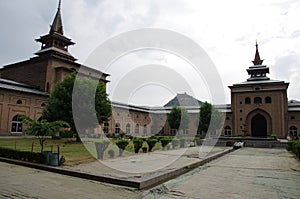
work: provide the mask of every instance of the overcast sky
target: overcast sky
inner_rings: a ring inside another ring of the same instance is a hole
[[[76,45],[69,48],[70,53],[77,58],[79,63],[84,63],[95,48],[108,39],[121,33],[141,28],[157,28],[171,30],[186,36],[201,46],[211,59],[216,67],[223,82],[223,88],[226,96],[225,102],[230,104],[230,89],[226,86],[245,81],[248,77],[246,70],[252,63],[255,51],[255,41],[258,40],[260,55],[264,62],[270,69],[269,78],[290,82],[287,98],[300,100],[300,12],[300,0],[253,0],[249,1],[231,0],[224,1],[220,0],[201,1],[197,0],[101,0],[62,0],[62,15],[65,35],[75,41]],[[40,45],[33,40],[47,33],[52,22],[57,8],[58,0],[0,0],[0,7],[1,44],[0,53],[0,66],[27,59],[40,49]],[[174,77],[180,79],[176,75],[184,73],[183,67],[189,68],[189,64],[170,53],[151,50],[146,50],[139,52],[133,52],[123,57],[114,63],[111,70],[105,71],[111,74],[109,87],[110,97],[117,101],[123,101],[119,98],[114,99],[114,90],[126,72],[124,68],[118,72],[119,67],[132,66],[138,67],[134,71],[139,72],[138,66],[162,66],[162,68],[178,68]],[[129,95],[128,103],[150,105],[162,105],[179,92],[185,92],[185,87],[178,86],[178,89],[170,89],[159,83],[136,87]],[[193,82],[194,76],[190,74],[189,83],[194,86],[195,92],[187,91],[202,101],[206,100],[211,101],[212,96],[205,86],[205,78],[198,83]],[[159,97],[153,97],[152,90],[156,90]],[[134,76],[131,72],[129,76]]]

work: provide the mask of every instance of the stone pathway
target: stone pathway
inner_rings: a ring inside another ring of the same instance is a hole
[[[203,199],[208,198],[251,198],[261,199],[270,198],[274,199],[279,198],[292,198],[296,199],[300,198],[300,162],[291,154],[284,149],[271,149],[249,148],[244,148],[235,151],[196,169],[186,174],[157,187],[151,190],[145,198],[158,198],[162,199],[181,198]]]
[[[0,162],[0,198],[5,198],[26,199],[31,198],[35,199],[40,198],[75,199],[95,199],[99,198],[110,199],[114,199],[137,198],[141,197],[142,193],[141,191],[126,188],[98,182],[74,177],[67,176],[50,172],[24,167],[6,163]]]
[[[139,178],[157,174],[158,173],[176,169],[186,166],[199,161],[203,158],[199,158],[199,152],[208,152],[209,155],[231,148],[229,147],[214,147],[204,146],[202,147],[192,147],[173,150],[169,150],[163,151],[162,150],[149,153],[141,154],[134,155],[125,157],[118,157],[113,159],[101,160],[93,162],[70,166],[66,166],[63,168],[79,171],[101,175],[116,177],[121,178]]]

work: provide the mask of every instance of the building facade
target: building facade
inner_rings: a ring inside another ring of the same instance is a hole
[[[100,80],[104,85],[108,82],[106,79],[108,74],[102,72],[81,64],[77,63],[75,58],[68,51],[69,46],[75,44],[71,40],[64,35],[61,16],[60,3],[50,29],[49,33],[35,40],[41,43],[41,49],[35,53],[35,56],[27,60],[3,66],[0,70],[0,119],[1,117],[0,130],[1,134],[22,134],[22,128],[21,123],[18,128],[15,128],[15,121],[19,122],[17,115],[20,114],[24,114],[33,119],[38,119],[42,114],[43,108],[47,101],[49,94],[53,89],[55,84],[63,79],[67,75],[73,72],[79,72],[79,68],[81,74]]]
[[[107,78],[108,74],[96,70],[84,65],[77,63],[75,58],[69,53],[69,47],[75,43],[64,35],[61,16],[60,3],[50,29],[49,33],[35,40],[41,43],[41,49],[35,53],[36,56],[27,60],[4,66],[0,69],[0,135],[8,135],[22,134],[23,130],[22,123],[17,116],[19,114],[24,114],[33,119],[37,119],[41,116],[49,95],[57,82],[61,81],[65,76],[73,72],[79,72],[92,78],[99,79],[104,85],[108,82]],[[275,134],[281,138],[286,138],[289,134],[292,138],[299,136],[300,120],[300,102],[295,100],[288,101],[287,96],[287,91],[289,84],[283,81],[272,80],[267,77],[270,68],[262,64],[257,45],[253,65],[246,70],[250,76],[245,82],[234,84],[228,87],[231,89],[231,104],[215,105],[218,110],[225,114],[225,118],[223,128],[221,132],[221,136],[242,136],[265,137]],[[198,134],[206,135],[198,131],[198,127],[199,109],[202,102],[185,93],[178,94],[164,106],[158,107],[150,107],[130,105],[117,102],[112,102],[112,108],[113,112],[110,120],[101,126],[95,133],[111,133],[118,134],[122,133],[137,136],[149,136],[157,134],[168,135],[194,136]],[[179,130],[170,128],[167,121],[167,115],[171,110],[173,106],[178,106],[185,107],[190,116],[190,120],[187,128]]]

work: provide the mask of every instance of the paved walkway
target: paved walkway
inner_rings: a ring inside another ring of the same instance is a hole
[[[262,199],[270,198],[274,199],[279,198],[289,198],[300,199],[300,162],[294,158],[291,154],[284,149],[270,149],[248,148],[243,148],[234,152],[224,156],[175,179],[165,183],[152,190],[145,198],[158,198],[162,199],[181,198],[201,199],[210,198],[237,198]]]
[[[137,198],[141,196],[143,192],[131,189],[121,188],[121,187],[103,183],[63,175],[39,170],[29,168],[0,162],[0,198],[13,198],[18,199],[22,198],[26,199],[31,198],[37,199],[38,198],[49,198],[66,199],[70,198],[75,199],[96,199],[100,198],[107,199],[114,199]]]
[[[218,147],[204,146],[202,147],[191,147],[172,150],[161,150],[149,153],[143,153],[135,155],[124,157],[119,157],[112,159],[101,160],[93,162],[86,163],[78,165],[68,166],[63,167],[73,170],[85,172],[99,175],[103,175],[116,177],[121,178],[140,178],[144,177],[153,176],[162,172],[178,169],[192,164],[198,162],[202,160],[202,158],[199,158],[199,153],[204,154],[203,158],[207,156],[226,150],[232,147]]]
[[[172,199],[219,198],[284,198],[300,198],[300,162],[284,149],[271,149],[244,148],[235,151],[196,169],[175,179],[171,180],[148,191],[140,191],[98,182],[33,169],[0,162],[0,198],[106,198],[114,199],[121,198],[142,198],[147,199],[151,198]]]

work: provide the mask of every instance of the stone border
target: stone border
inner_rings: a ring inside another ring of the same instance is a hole
[[[0,161],[4,162],[23,166],[42,170],[61,174],[91,180],[112,184],[133,188],[140,189],[148,189],[179,176],[207,163],[235,150],[231,148],[211,155],[197,162],[174,170],[161,172],[153,175],[138,179],[130,178],[126,179],[108,176],[94,174],[85,172],[77,171],[69,169],[56,167],[23,161],[11,159],[0,157]]]

